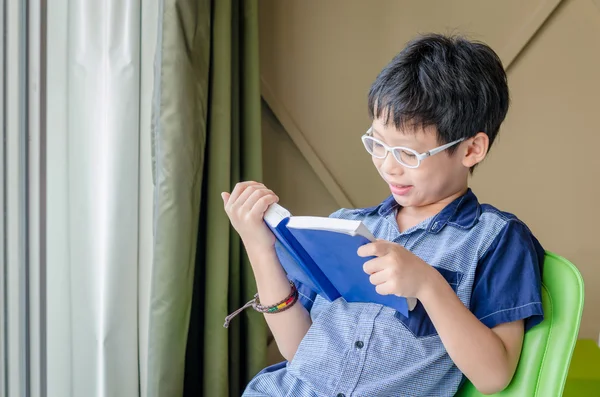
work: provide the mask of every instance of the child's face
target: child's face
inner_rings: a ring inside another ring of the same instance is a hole
[[[418,168],[409,168],[402,165],[389,152],[384,159],[372,157],[373,162],[379,173],[389,187],[397,202],[404,207],[421,207],[438,203],[464,191],[467,187],[469,167],[464,164],[466,152],[466,142],[462,142],[457,145],[456,150],[452,155],[446,150],[422,160]],[[434,127],[409,131],[399,131],[391,122],[387,127],[381,119],[374,119],[372,126],[372,136],[391,147],[403,147],[412,149],[419,153],[424,153],[440,146]]]

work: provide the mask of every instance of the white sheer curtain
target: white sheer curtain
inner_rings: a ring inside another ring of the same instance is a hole
[[[152,192],[150,146],[150,119],[157,6],[157,0],[47,0],[47,11],[47,322],[47,395],[64,397],[131,396],[146,395],[143,386],[146,382],[148,290],[152,247]]]
[[[27,212],[27,152],[28,148],[26,116],[27,106],[27,71],[25,38],[27,29],[24,9],[17,1],[0,1],[0,29],[3,33],[0,45],[0,69],[1,73],[0,92],[0,284],[0,395],[15,396],[25,395],[33,383],[31,376],[39,375],[39,371],[30,374],[28,362],[31,351],[32,337],[29,326],[31,303],[28,293],[29,276],[27,243],[28,237]],[[36,342],[40,340],[39,333],[32,335]]]
[[[149,292],[152,257],[152,220],[153,190],[151,168],[150,120],[154,73],[153,67],[158,17],[158,0],[0,0],[0,75],[0,396],[64,397],[145,396],[147,380]]]

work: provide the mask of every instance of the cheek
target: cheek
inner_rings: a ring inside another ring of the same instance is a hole
[[[384,160],[373,157],[372,156],[372,160],[373,164],[377,170],[380,175],[382,174],[382,168]]]
[[[429,172],[423,172],[424,170],[415,171],[411,172],[410,176],[410,180],[413,185],[417,187],[417,192],[424,193],[430,191],[437,183],[436,175]]]
[[[449,186],[453,184],[457,180],[456,166],[448,162],[440,162],[436,164],[432,162],[422,169],[419,169],[420,172],[414,173],[413,177],[416,185],[418,183],[424,192],[435,193],[444,190]]]
[[[436,190],[444,184],[450,173],[446,165],[442,165],[431,162],[427,164],[422,163],[419,168],[412,170],[407,170],[407,173],[409,173],[411,182],[418,187],[418,190],[425,192],[431,192]]]

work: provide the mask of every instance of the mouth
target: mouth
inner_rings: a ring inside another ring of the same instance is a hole
[[[413,186],[411,185],[401,185],[389,183],[389,186],[391,191],[394,195],[398,195],[402,196],[408,194],[410,190],[411,190]]]

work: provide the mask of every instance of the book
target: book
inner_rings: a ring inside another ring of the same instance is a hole
[[[406,298],[393,295],[381,295],[377,293],[374,285],[370,283],[368,274],[363,271],[363,264],[374,257],[360,257],[357,253],[358,247],[377,240],[360,220],[348,220],[326,217],[304,216],[292,216],[290,212],[280,205],[275,203],[268,208],[264,216],[264,221],[276,237],[275,248],[280,261],[289,278],[296,280],[331,302],[341,297],[350,302],[377,303],[394,309],[406,317],[416,304],[416,298]]]

